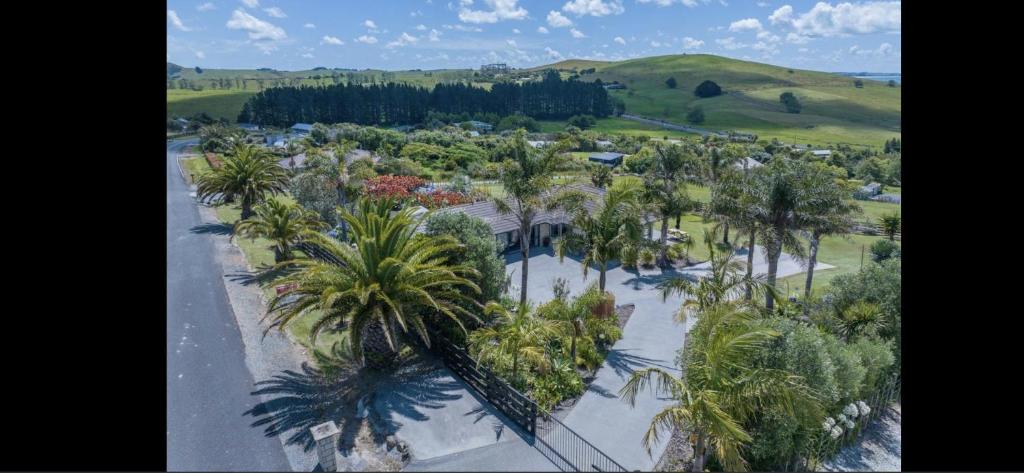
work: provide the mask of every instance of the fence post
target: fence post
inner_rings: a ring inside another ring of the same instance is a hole
[[[309,428],[316,444],[317,455],[322,471],[329,472],[335,472],[337,469],[335,453],[337,444],[337,441],[340,431],[332,420]]]
[[[530,433],[535,436],[537,435],[536,430],[537,423],[538,409],[536,403],[531,402],[530,404],[531,420],[531,424]]]

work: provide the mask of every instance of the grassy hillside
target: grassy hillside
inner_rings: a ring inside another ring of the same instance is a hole
[[[775,137],[790,142],[818,144],[837,143],[880,146],[889,138],[900,137],[901,107],[901,88],[874,81],[863,80],[863,88],[854,88],[854,79],[834,74],[787,68],[708,55],[673,55],[644,58],[610,63],[587,62],[585,66],[597,68],[595,73],[581,76],[583,80],[618,81],[627,85],[628,89],[610,91],[625,102],[627,112],[683,123],[690,108],[700,105],[704,110],[707,118],[702,127],[751,132],[765,138]],[[712,80],[721,86],[724,92],[721,96],[701,99],[693,95],[694,88],[703,80]],[[793,92],[804,106],[800,114],[787,114],[778,99],[781,92]],[[674,89],[668,88],[664,82],[673,76],[679,85]]]
[[[609,91],[626,103],[626,112],[683,123],[689,110],[698,105],[704,109],[706,121],[699,126],[714,130],[731,130],[754,133],[765,139],[777,138],[787,142],[816,145],[839,144],[880,146],[888,139],[901,137],[901,87],[889,87],[883,82],[864,80],[862,88],[854,87],[854,78],[834,74],[788,68],[709,55],[669,55],[614,62],[573,59],[529,69],[533,71],[551,68],[567,71],[595,68],[595,73],[581,75],[582,80],[619,81],[629,89]],[[201,91],[168,89],[168,116],[188,115],[200,111],[234,120],[247,97],[260,89],[260,80],[265,88],[275,85],[323,85],[351,81],[359,83],[397,81],[429,87],[441,82],[465,81],[489,88],[489,83],[477,81],[470,69],[419,71],[342,70],[334,69],[291,71],[208,69],[199,74],[193,69],[168,63],[168,80],[179,81],[183,79],[204,87]],[[693,89],[703,80],[713,80],[723,88],[723,95],[704,99],[693,96]],[[777,97],[787,91],[795,94],[804,107],[800,114],[787,114]],[[679,85],[674,89],[667,88],[664,80],[673,76]],[[226,90],[221,79],[231,81]]]

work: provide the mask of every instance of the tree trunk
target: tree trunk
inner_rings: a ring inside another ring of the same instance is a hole
[[[575,322],[573,322],[574,327],[573,328],[573,334],[571,338],[571,359],[574,368],[576,365],[577,337],[576,332]]]
[[[342,241],[348,242],[347,233],[347,222],[339,217],[342,234]],[[339,204],[342,208],[346,208],[346,201],[344,197],[344,193],[343,189],[339,186],[338,191],[339,200]]]
[[[649,241],[652,237],[653,227],[653,223],[649,223],[647,226],[647,238]]]
[[[816,258],[820,242],[820,236],[816,234],[812,234],[810,241],[810,250],[805,287],[804,316],[809,312],[809,306],[807,303],[811,295],[814,267],[816,264]]]
[[[522,261],[520,297],[520,306],[524,306],[527,302],[528,263],[529,261],[529,250],[531,231],[530,226],[525,226],[521,231],[520,243],[522,256]]]
[[[681,212],[676,215],[676,220],[675,227],[677,230],[681,228],[680,226],[681,220],[682,212]]]
[[[667,255],[667,238],[669,226],[669,217],[665,216],[662,220],[662,224],[660,234],[660,247],[658,259],[658,265],[663,268],[669,266]]]
[[[781,255],[781,251],[782,241],[776,242],[769,242],[768,253],[768,269],[767,284],[772,287],[775,287],[776,277],[778,267],[778,263]],[[770,310],[774,309],[774,300],[769,292],[766,296],[766,308]]]
[[[363,352],[363,360],[364,366],[376,369],[382,368],[388,366],[394,359],[397,354],[398,345],[394,351],[388,343],[385,332],[386,328],[381,321],[375,319],[364,325],[361,331],[361,345]],[[397,336],[393,335],[396,345],[398,344]]]
[[[288,253],[291,253],[287,249],[283,251],[275,245],[274,250],[274,257],[275,263],[280,263],[290,258]]]
[[[518,364],[518,346],[513,353],[513,361],[511,381],[515,383]]]
[[[753,276],[753,265],[755,248],[756,234],[756,230],[752,228],[750,232],[750,239],[748,244],[747,267],[746,277],[749,281]],[[752,298],[752,285],[748,282],[746,286],[745,300],[750,301]]]
[[[729,235],[730,231],[729,224],[728,220],[724,220],[723,225],[723,243],[727,245],[729,244]]]
[[[606,279],[607,264],[603,263],[600,268],[599,277],[599,289],[602,293],[605,291]]]
[[[693,458],[693,462],[691,472],[703,472],[706,458],[706,448],[704,435],[698,432],[696,444],[694,447]]]
[[[243,198],[241,204],[241,214],[240,219],[245,220],[249,218],[253,213],[252,208],[252,203],[247,199]]]

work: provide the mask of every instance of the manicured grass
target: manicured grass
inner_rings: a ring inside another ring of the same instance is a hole
[[[211,170],[211,169],[205,157],[199,156],[197,157],[181,159],[182,167],[185,173],[185,179],[191,184],[193,183],[191,179],[193,175],[197,178],[201,175]]]
[[[861,267],[861,252],[863,247],[863,260],[865,265],[871,261],[870,246],[876,241],[886,238],[885,236],[850,235],[848,239],[840,237],[826,237],[821,242],[818,254],[818,261],[836,266],[832,269],[815,271],[812,283],[812,292],[819,295],[832,279],[841,274],[857,273]],[[788,289],[802,296],[807,273],[801,273],[777,280],[777,287],[783,290]]]
[[[666,137],[675,139],[699,136],[696,134],[664,129],[658,126],[615,117],[597,119],[597,124],[588,130],[603,134],[618,134],[636,136],[648,136],[655,139]],[[551,133],[563,131],[567,125],[567,121],[558,121],[547,120],[538,122],[542,132]]]

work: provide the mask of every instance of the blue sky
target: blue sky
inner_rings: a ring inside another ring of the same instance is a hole
[[[408,69],[475,68],[484,63],[504,62],[514,67],[528,67],[570,58],[612,60],[680,53],[707,53],[791,67],[827,71],[901,72],[901,2],[829,2],[764,0],[378,0],[169,0],[167,15],[167,60],[180,65],[216,68],[266,68],[297,70],[321,67]]]

